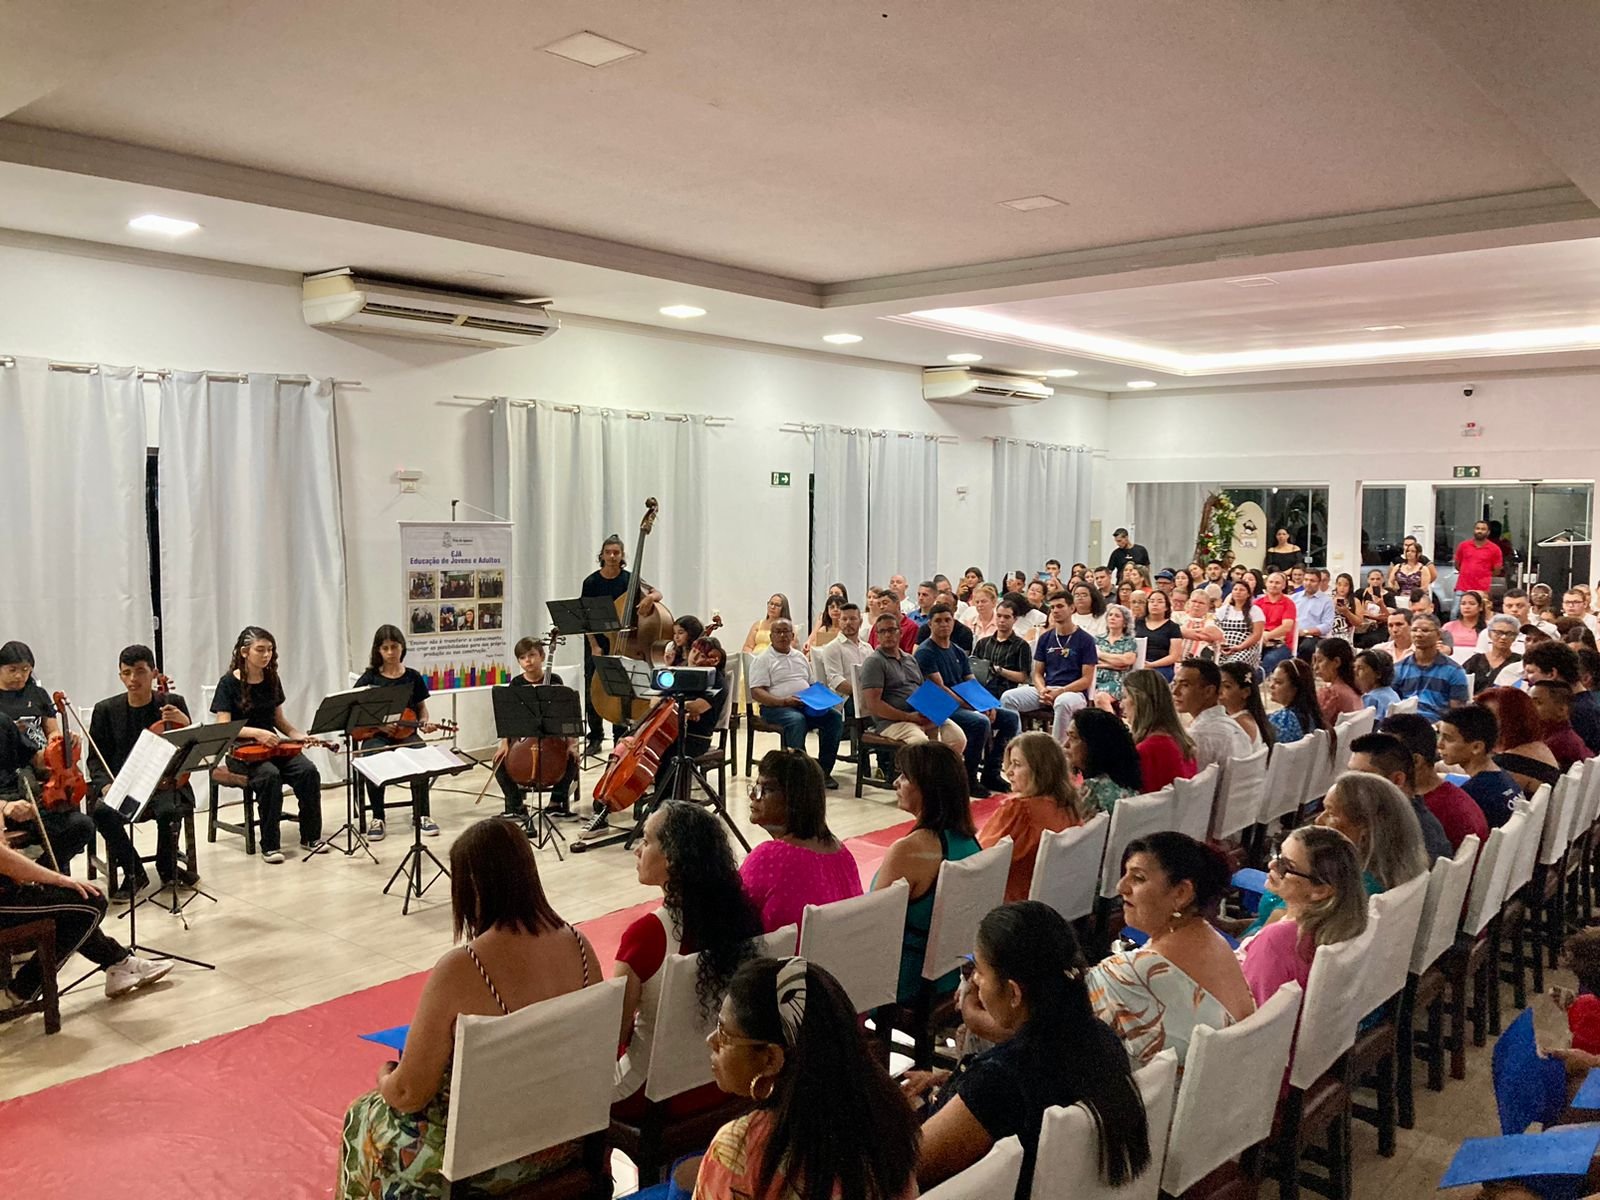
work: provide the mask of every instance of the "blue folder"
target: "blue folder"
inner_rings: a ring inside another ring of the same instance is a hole
[[[1541,1133],[1466,1139],[1438,1184],[1441,1189],[1502,1180],[1523,1180],[1545,1196],[1580,1195],[1583,1179],[1600,1144],[1600,1124],[1563,1126]]]
[[[821,683],[816,683],[794,696],[809,712],[820,714],[845,704],[845,698]]]
[[[908,704],[910,708],[925,717],[935,725],[941,725],[948,721],[959,706],[959,702],[947,690],[930,681],[926,681],[909,696]]]
[[[999,702],[987,688],[975,680],[967,680],[951,689],[976,710],[981,712],[1001,707]]]
[[[1582,1109],[1600,1109],[1600,1069],[1591,1069],[1586,1076],[1579,1088],[1571,1103],[1571,1107]]]
[[[398,1054],[403,1052],[409,1029],[409,1023],[374,1032],[360,1035],[361,1039],[391,1048]]]

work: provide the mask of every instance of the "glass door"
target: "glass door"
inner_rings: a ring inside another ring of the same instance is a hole
[[[1589,581],[1591,558],[1591,519],[1593,485],[1588,483],[1541,483],[1532,486],[1532,503],[1530,565],[1537,579],[1553,587],[1558,608],[1561,593],[1573,584]]]
[[[1499,543],[1504,554],[1506,583],[1524,585],[1537,578],[1561,590],[1572,580],[1580,582],[1588,579],[1593,483],[1568,483],[1439,485],[1435,487],[1435,540],[1433,558],[1441,576],[1440,591],[1452,588],[1454,547],[1471,536],[1475,522],[1482,520],[1490,523],[1490,539]],[[1559,542],[1559,545],[1541,546],[1539,542]]]

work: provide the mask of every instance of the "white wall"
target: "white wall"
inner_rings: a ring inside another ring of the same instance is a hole
[[[364,658],[373,627],[398,618],[398,520],[448,519],[451,498],[491,508],[488,406],[451,397],[505,395],[587,405],[704,413],[732,417],[734,424],[715,433],[717,481],[711,489],[714,556],[707,566],[711,590],[737,640],[774,590],[803,605],[807,571],[808,438],[777,429],[787,421],[832,422],[953,434],[941,457],[940,561],[952,575],[973,562],[988,568],[990,432],[1104,447],[1105,398],[1063,394],[1035,408],[997,412],[926,404],[914,369],[628,326],[573,321],[543,346],[482,351],[311,330],[300,319],[297,281],[283,276],[210,268],[176,260],[136,261],[113,249],[0,236],[0,353],[166,368],[303,373],[362,381],[362,388],[341,389],[337,399],[353,663]],[[425,477],[417,494],[401,495],[392,476],[399,467],[420,469]],[[769,487],[771,471],[791,471],[795,483],[787,490]]]
[[[1454,465],[1481,465],[1483,482],[1533,479],[1593,481],[1600,473],[1599,373],[1496,377],[1485,372],[1469,400],[1456,381],[1396,382],[1111,398],[1106,468],[1100,473],[1099,508],[1107,527],[1130,520],[1127,485],[1141,481],[1328,484],[1330,566],[1335,572],[1355,569],[1358,548],[1361,482],[1408,484],[1406,526],[1423,525],[1425,548],[1433,536],[1432,482],[1450,483]],[[1483,435],[1464,438],[1461,427],[1475,421]]]

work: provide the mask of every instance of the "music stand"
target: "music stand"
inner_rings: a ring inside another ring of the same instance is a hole
[[[493,688],[491,692],[497,736],[510,740],[547,737],[569,739],[581,738],[584,733],[583,711],[576,689],[558,685],[515,687],[507,685]],[[530,811],[525,828],[535,848],[554,848],[560,862],[563,858],[560,847],[555,843],[565,839],[543,808],[539,807]]]
[[[563,636],[584,638],[585,662],[592,660],[598,663],[600,656],[592,653],[588,641],[589,635],[602,634],[609,635],[620,630],[622,626],[613,599],[601,596],[581,596],[576,598],[546,601],[546,607],[556,631]],[[587,730],[583,730],[584,749],[581,753],[580,764],[603,761],[603,756],[587,751]],[[586,669],[582,689],[586,696],[589,685],[589,674]]]
[[[302,862],[326,850],[335,850],[349,857],[359,850],[378,863],[361,828],[363,811],[360,798],[359,783],[353,768],[354,732],[357,728],[385,725],[401,718],[410,698],[411,686],[408,682],[332,693],[322,700],[307,732],[311,734],[335,733],[345,737],[347,800],[347,818],[340,827],[322,839],[303,856]],[[333,844],[342,835],[346,841],[343,847]]]
[[[176,753],[167,770],[169,779],[197,772],[207,772],[222,763],[245,723],[241,720],[227,723],[197,723],[159,735],[176,748]],[[188,925],[183,910],[199,895],[215,903],[217,898],[196,885],[190,887],[191,894],[180,903],[178,895],[179,880],[175,870],[173,876],[154,892],[131,905],[127,915],[130,919],[130,936],[133,929],[133,910],[142,904],[151,902],[170,890],[170,899],[164,906],[171,915],[179,917],[187,931]]]
[[[478,764],[438,745],[414,746],[386,747],[363,753],[354,759],[357,773],[383,786],[434,779],[470,770]],[[422,813],[420,805],[412,804],[413,843],[383,889],[386,895],[396,880],[404,873],[408,882],[401,912],[408,916],[410,899],[420,896],[440,878],[450,874],[445,866],[422,842]],[[405,763],[410,759],[413,769],[397,774],[371,765],[384,761]],[[422,884],[422,860],[424,856],[438,869],[435,875],[427,884]]]

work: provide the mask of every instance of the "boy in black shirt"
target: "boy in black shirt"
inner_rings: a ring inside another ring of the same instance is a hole
[[[513,649],[523,672],[510,680],[509,686],[564,686],[559,674],[545,671],[545,648],[543,642],[524,636]],[[501,788],[505,803],[505,815],[519,819],[527,816],[522,787],[510,777],[503,760],[509,749],[509,739],[502,738],[494,760],[495,778]],[[576,754],[569,756],[565,772],[552,789],[545,811],[553,815],[571,816],[571,793],[578,780],[579,769]]]

